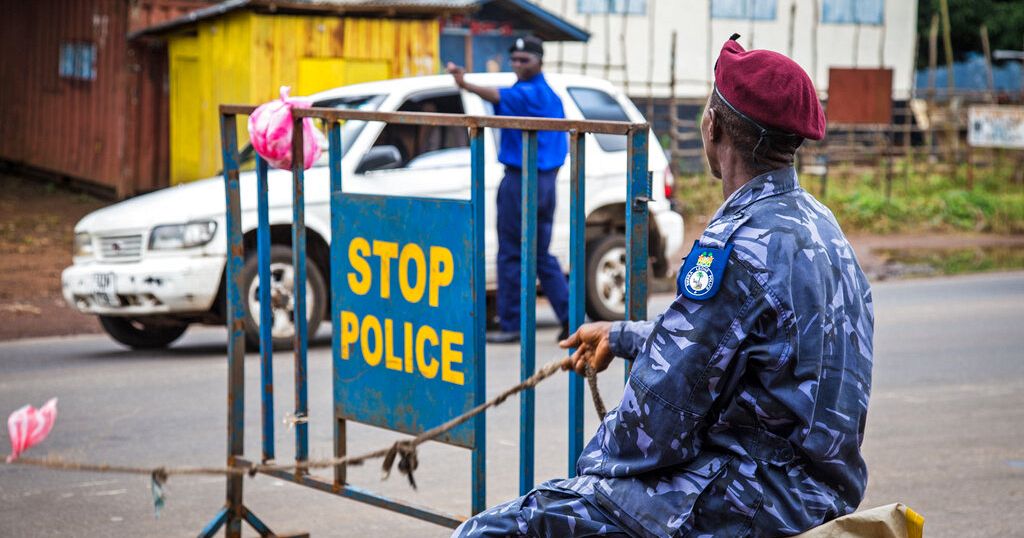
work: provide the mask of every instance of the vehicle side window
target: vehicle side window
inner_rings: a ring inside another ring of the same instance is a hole
[[[388,146],[395,148],[400,156],[400,162],[393,162],[386,166],[363,170],[406,168],[437,166],[450,162],[454,158],[457,162],[461,157],[451,157],[463,152],[462,148],[468,148],[469,142],[468,130],[464,127],[396,124],[387,124],[374,143],[373,148]],[[421,112],[463,114],[464,109],[460,94],[455,92],[441,94],[435,93],[422,97],[412,96],[397,110],[401,112]]]
[[[567,89],[570,96],[580,110],[584,118],[588,120],[611,121],[630,121],[628,116],[617,101],[610,95],[603,91],[591,88],[583,88],[577,87]],[[595,134],[596,139],[601,148],[607,152],[625,151],[627,147],[626,135]]]
[[[367,96],[348,96],[320,101],[313,103],[313,107],[332,108],[342,110],[355,110],[372,111],[376,110],[386,97],[386,95],[371,95]],[[365,121],[355,120],[341,121],[342,127],[341,135],[342,145],[342,155],[346,155],[366,124]],[[322,151],[321,157],[313,166],[327,166],[328,162],[327,124],[321,118],[314,118],[313,123],[323,136],[319,140]]]

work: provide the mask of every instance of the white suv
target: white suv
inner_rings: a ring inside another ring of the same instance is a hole
[[[63,297],[83,313],[97,314],[103,327],[115,340],[135,348],[164,347],[180,336],[191,323],[222,324],[225,316],[224,281],[226,255],[224,190],[222,178],[216,177],[166,189],[131,199],[89,214],[76,225],[73,264],[62,273]],[[469,198],[470,158],[466,129],[350,121],[343,124],[343,174],[345,191],[410,196]],[[586,147],[587,311],[595,319],[621,318],[624,312],[626,167],[626,136],[588,134]],[[389,80],[342,87],[311,96],[316,106],[387,111],[415,111],[486,115],[494,113],[490,104],[471,93],[458,91],[449,75]],[[305,174],[308,273],[307,284],[308,325],[311,335],[327,314],[330,234],[329,179],[325,152],[319,163]],[[272,169],[269,178],[275,345],[288,346],[292,337],[293,273],[290,250],[291,173]],[[677,265],[669,259],[682,245],[683,221],[668,202],[673,180],[664,154],[652,132],[648,165],[655,171],[650,226],[650,255],[654,276],[664,276]],[[563,101],[567,118],[644,122],[639,110],[608,82],[590,77],[550,74],[546,79]],[[255,253],[257,215],[254,171],[241,174],[242,224],[247,255],[241,288],[247,299],[246,334],[251,343],[258,342],[258,280]],[[495,289],[497,251],[495,196],[504,168],[496,161],[500,130],[486,129],[486,238],[488,290]],[[550,250],[568,271],[569,229],[569,160],[558,175],[558,201]],[[467,75],[474,84],[506,88],[516,81],[511,73]],[[248,146],[242,156],[252,158]]]

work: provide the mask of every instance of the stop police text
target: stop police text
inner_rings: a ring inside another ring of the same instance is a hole
[[[340,330],[341,359],[349,360],[352,346],[358,343],[362,358],[371,368],[383,363],[385,368],[408,373],[417,372],[428,380],[439,376],[443,381],[459,385],[464,385],[464,373],[458,368],[462,361],[463,333],[449,330],[437,330],[426,324],[416,327],[410,322],[401,322],[402,356],[396,354],[395,337],[396,321],[368,314],[362,317],[350,311],[341,311],[339,320]],[[372,240],[355,236],[348,245],[348,259],[352,270],[347,275],[348,288],[356,295],[369,295],[376,277],[378,294],[383,299],[392,299],[392,270],[397,269],[398,294],[407,302],[415,304],[425,300],[430,307],[439,307],[440,290],[452,284],[454,273],[454,261],[450,249],[432,245],[426,251],[414,242],[400,246],[397,242]]]

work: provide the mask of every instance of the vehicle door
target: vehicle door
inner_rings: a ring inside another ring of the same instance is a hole
[[[500,145],[501,129],[485,129],[485,159],[486,163],[485,182],[485,241],[487,256],[486,260],[488,288],[492,289],[496,287],[497,277],[497,250],[498,246],[496,209],[497,191],[504,174],[504,167],[498,160]],[[489,116],[494,116],[494,108],[493,104],[470,92],[464,92],[463,97],[468,115]]]
[[[586,173],[586,193],[588,213],[595,208],[613,203],[623,203],[625,198],[626,146],[626,137],[622,135],[587,134],[585,147]],[[552,87],[562,99],[566,117],[571,120],[632,121],[615,98],[605,90],[580,84]],[[570,234],[570,161],[568,156],[558,175],[558,200],[550,250],[567,269]]]

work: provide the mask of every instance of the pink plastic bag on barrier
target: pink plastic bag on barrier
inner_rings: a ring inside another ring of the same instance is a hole
[[[261,105],[249,116],[248,130],[253,149],[273,167],[288,170],[292,167],[291,145],[293,122],[291,111],[294,108],[309,108],[312,102],[302,99],[293,99],[289,97],[290,87],[282,86],[280,90],[281,98]],[[315,127],[311,118],[304,118],[303,123],[303,163],[304,169],[310,168],[320,156],[322,135]]]
[[[24,406],[11,414],[8,420],[8,427],[12,452],[5,460],[9,463],[16,459],[25,451],[44,440],[53,427],[57,414],[57,398],[52,398],[37,410],[30,405]]]

